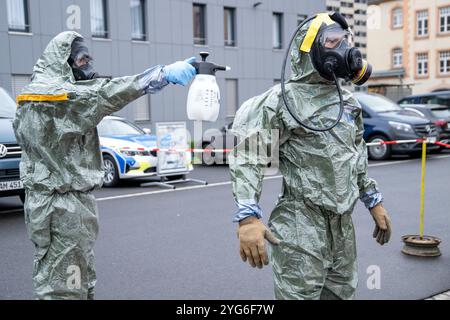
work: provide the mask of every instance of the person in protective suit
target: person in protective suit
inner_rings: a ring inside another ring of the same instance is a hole
[[[264,238],[272,244],[270,257],[275,281],[275,298],[280,299],[353,299],[357,283],[357,272],[355,234],[351,215],[358,198],[366,205],[375,221],[374,239],[382,245],[389,241],[391,230],[389,217],[382,205],[382,196],[375,181],[368,177],[367,151],[363,136],[363,120],[360,106],[349,91],[343,89],[342,96],[344,108],[342,117],[332,129],[319,131],[306,128],[294,119],[283,100],[280,85],[276,85],[266,92],[243,103],[236,114],[231,131],[240,141],[229,157],[233,193],[238,209],[234,221],[239,223],[238,232],[241,259],[259,268],[269,263]],[[333,16],[338,22],[334,21],[328,14],[319,14],[316,18],[305,24],[296,35],[291,53],[292,76],[285,84],[287,101],[292,106],[294,115],[310,125],[327,124],[331,118],[336,119],[340,103],[339,95],[330,73],[323,69],[329,67],[339,77],[352,80],[358,84],[364,81],[368,67],[362,60],[359,51],[352,47],[344,18]],[[273,143],[279,143],[279,169],[283,177],[282,192],[269,218],[268,229],[261,220],[261,209],[258,204],[260,197],[265,168],[273,159],[267,153]],[[357,58],[359,68],[351,68]],[[278,132],[278,139],[273,138],[273,130]],[[245,147],[256,143],[258,148]]]
[[[194,61],[195,57],[166,66],[160,65],[148,69],[141,74],[110,79],[98,77],[92,65],[90,56],[82,36],[75,32],[62,32],[51,40],[34,68],[31,83],[25,87],[17,98],[18,107],[13,125],[17,139],[22,148],[22,159],[20,165],[21,176],[26,192],[26,198],[24,206],[25,218],[28,234],[35,246],[33,281],[36,299],[93,299],[96,280],[93,249],[98,231],[98,219],[97,206],[92,191],[101,187],[104,174],[96,125],[106,116],[118,111],[145,94],[158,92],[169,83],[185,85],[196,73],[190,62]]]

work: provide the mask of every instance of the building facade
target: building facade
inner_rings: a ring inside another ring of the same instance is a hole
[[[267,0],[263,1],[249,0],[62,0],[0,0],[0,85],[14,96],[28,82],[34,65],[52,37],[64,30],[75,30],[85,37],[94,59],[94,66],[101,75],[113,77],[139,73],[156,64],[166,64],[195,55],[202,51],[210,51],[210,61],[231,67],[231,71],[217,73],[222,98],[219,122],[208,125],[217,128],[231,121],[239,105],[247,99],[266,90],[279,80],[282,58],[291,34],[297,25],[305,16],[325,10],[325,0]],[[188,87],[174,86],[154,95],[145,96],[123,109],[119,114],[146,127],[153,126],[155,122],[174,121],[187,121],[186,104]],[[192,124],[188,120],[188,127],[192,129]]]
[[[368,33],[368,60],[373,64],[374,72],[369,84],[369,90],[381,93],[397,99],[409,93],[418,94],[441,90],[450,90],[450,0],[373,0],[369,2]]]
[[[367,37],[367,28],[366,24],[367,18],[367,0],[327,0],[326,3],[328,12],[338,12],[342,14],[346,19],[353,32],[354,38],[354,42],[355,46],[359,48],[362,53],[364,58],[366,57]]]

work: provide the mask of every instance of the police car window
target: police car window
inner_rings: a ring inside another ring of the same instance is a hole
[[[145,134],[142,130],[132,124],[125,121],[119,120],[103,120],[98,127],[99,135],[104,136],[119,136],[132,135]]]
[[[14,101],[9,95],[3,88],[0,88],[0,118],[14,118],[16,107],[16,105]]]

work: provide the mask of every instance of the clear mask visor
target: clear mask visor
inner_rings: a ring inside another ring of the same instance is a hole
[[[336,28],[332,28],[334,29],[329,29],[324,31],[320,37],[320,43],[324,48],[331,49],[339,48],[341,44],[345,42],[347,45],[351,47],[353,45],[353,41],[352,34],[349,32],[342,29]]]

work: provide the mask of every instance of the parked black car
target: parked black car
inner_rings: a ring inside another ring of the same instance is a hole
[[[400,104],[435,104],[444,105],[450,108],[450,90],[446,90],[448,91],[440,91],[423,94],[417,95],[413,95],[403,98],[397,102]]]
[[[16,108],[16,104],[4,89],[0,88],[0,197],[13,196],[19,196],[24,203],[25,196],[20,176],[19,166],[21,155],[21,149],[16,140],[12,126],[12,123]]]
[[[450,109],[445,106],[441,105],[434,105],[430,104],[424,105],[419,105],[411,104],[413,105],[403,104],[401,106],[405,113],[412,115],[420,116],[428,119],[436,125],[440,129],[439,140],[444,143],[450,143]]]
[[[438,138],[439,131],[436,125],[427,119],[422,117],[405,114],[400,106],[383,96],[377,94],[359,93],[355,93],[355,98],[361,103],[364,121],[364,139],[368,142],[374,142],[396,140],[409,140],[430,137]],[[415,154],[421,151],[422,148],[421,143],[409,143],[407,144],[400,144],[373,146],[368,148],[369,159],[380,160],[388,159],[393,154]],[[439,146],[433,145],[429,145],[427,150],[438,150]]]
[[[236,146],[237,142],[237,138],[229,132],[234,122],[231,122],[226,125],[222,127],[218,130],[207,131],[203,137],[202,146],[203,149],[226,149],[231,150]],[[212,164],[227,164],[227,160],[228,152],[206,152],[202,154],[202,162],[209,165]]]

